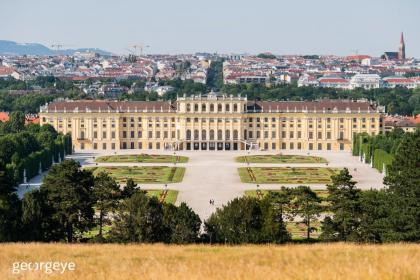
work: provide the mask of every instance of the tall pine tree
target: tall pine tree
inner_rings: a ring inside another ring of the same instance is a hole
[[[66,234],[63,237],[69,242],[73,242],[74,238],[76,232],[81,233],[89,229],[93,223],[93,207],[94,201],[92,189],[93,187],[93,177],[90,171],[82,170],[79,163],[73,160],[66,160],[61,163],[52,166],[49,172],[45,177],[41,186],[41,191],[45,191],[49,207],[53,208],[53,219],[59,221],[60,226]]]
[[[94,184],[93,191],[95,202],[96,208],[99,212],[99,237],[102,238],[103,236],[102,230],[105,219],[108,212],[117,208],[119,199],[121,198],[121,193],[119,185],[115,181],[114,179],[110,177],[107,173],[101,171],[94,179]]]
[[[385,232],[383,237],[384,241],[420,241],[420,129],[413,133],[406,133],[400,143],[396,151],[394,159],[388,170],[384,183],[388,186],[388,190],[390,195],[389,200],[390,213],[388,219],[387,231]]]
[[[356,188],[356,182],[352,180],[352,177],[346,167],[340,173],[331,177],[333,183],[327,186],[329,194],[328,199],[330,203],[329,209],[334,215],[323,220],[321,229],[322,229],[321,239],[327,240],[350,241],[355,241],[359,240],[359,227],[361,215],[360,198],[360,190]]]

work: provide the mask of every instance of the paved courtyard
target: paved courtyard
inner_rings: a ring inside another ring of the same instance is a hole
[[[271,163],[265,164],[258,163],[250,164],[235,162],[235,157],[239,156],[248,155],[248,151],[180,151],[176,154],[189,157],[188,163],[179,163],[175,166],[186,167],[186,171],[182,182],[168,185],[168,189],[179,190],[177,204],[185,202],[204,219],[208,218],[216,209],[236,197],[242,196],[245,190],[256,189],[256,184],[241,183],[237,169],[239,167],[292,166],[309,167],[326,167],[324,163],[300,164],[275,164]],[[347,167],[353,176],[354,180],[358,182],[357,186],[362,189],[382,188],[383,175],[369,165],[361,163],[357,157],[351,156],[349,152],[315,151],[310,151],[309,155],[324,157],[329,162],[328,167]],[[95,163],[93,157],[114,154],[105,152],[91,153],[86,152],[75,154],[69,157],[76,159],[84,166],[173,166],[173,164],[163,163]],[[17,192],[21,196],[30,189],[38,187],[44,174],[34,178],[28,183],[29,187],[22,184]],[[137,154],[141,153],[160,154],[173,154],[173,152],[125,150],[118,154]],[[294,184],[260,184],[260,189],[278,189],[282,186],[298,186]],[[144,189],[155,189],[164,188],[164,185],[150,184],[143,184],[139,186]],[[281,151],[284,154],[307,155],[308,151]],[[315,189],[325,189],[326,185],[312,184],[310,186]],[[273,154],[268,152],[252,151],[249,155],[264,154]],[[209,199],[214,199],[215,205],[210,205]]]

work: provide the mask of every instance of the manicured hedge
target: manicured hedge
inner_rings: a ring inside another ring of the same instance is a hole
[[[383,170],[383,165],[385,164],[386,167],[390,165],[392,162],[394,158],[394,156],[381,149],[376,149],[374,152],[374,156],[373,165],[378,171],[382,172]]]
[[[390,165],[394,158],[394,154],[404,134],[403,131],[394,130],[394,131],[381,135],[371,136],[366,133],[356,134],[353,141],[353,147],[352,154],[355,156],[365,155],[365,163],[371,163],[371,159],[373,158],[373,167],[377,169],[378,171],[383,172],[383,163],[387,166]]]
[[[72,151],[71,146],[71,135],[58,135],[56,140],[54,142],[52,149],[48,148],[44,148],[43,150],[34,152],[30,154],[23,160],[19,166],[10,166],[10,169],[15,169],[13,172],[16,181],[20,182],[24,182],[24,170],[26,170],[26,177],[28,181],[32,178],[39,174],[41,164],[41,172],[48,170],[54,162],[58,162],[60,158],[62,161],[66,155],[71,154]]]
[[[355,137],[353,141],[353,147],[352,152],[353,156],[357,156],[364,155],[365,157],[366,163],[370,163],[371,158],[372,154],[372,148],[371,144],[370,137],[368,134],[364,133],[360,134],[355,135]]]

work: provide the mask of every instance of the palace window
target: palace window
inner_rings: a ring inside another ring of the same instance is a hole
[[[225,138],[226,140],[230,140],[230,130],[226,130],[225,133]]]
[[[214,140],[215,136],[215,134],[214,130],[210,130],[210,140]]]
[[[233,133],[233,140],[238,140],[238,130],[234,130]]]

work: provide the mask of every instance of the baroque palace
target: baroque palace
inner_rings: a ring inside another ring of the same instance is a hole
[[[236,150],[257,149],[277,151],[285,149],[310,150],[350,150],[352,146],[352,139],[355,133],[366,132],[372,135],[382,133],[384,128],[383,121],[385,108],[366,101],[332,100],[310,101],[251,101],[244,97],[211,92],[206,95],[178,97],[175,102],[153,101],[118,101],[96,100],[56,101],[41,107],[40,114],[41,124],[51,124],[58,131],[64,133],[71,132],[74,150],[162,149],[169,150]]]

